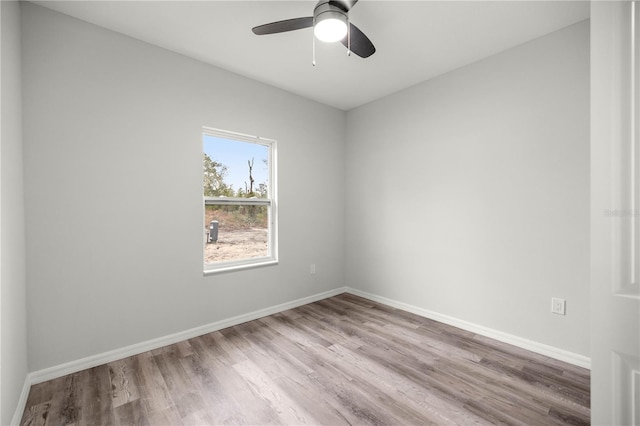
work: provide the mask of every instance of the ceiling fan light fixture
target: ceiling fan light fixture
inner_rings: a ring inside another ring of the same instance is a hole
[[[327,10],[315,16],[314,33],[315,37],[324,42],[336,42],[342,40],[347,34],[347,18],[345,14],[334,10]]]

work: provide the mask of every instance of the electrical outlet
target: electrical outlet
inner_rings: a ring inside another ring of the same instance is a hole
[[[557,298],[552,298],[551,308],[551,312],[557,314],[561,315],[565,315],[566,313],[566,303],[565,299]]]
[[[316,266],[315,264],[311,264],[310,267],[310,273],[311,275],[315,275],[316,273]]]

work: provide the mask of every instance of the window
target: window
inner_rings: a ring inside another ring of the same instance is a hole
[[[204,273],[211,273],[277,263],[277,228],[275,170],[275,158],[276,142],[268,139],[209,128],[203,128],[203,195],[204,217]]]

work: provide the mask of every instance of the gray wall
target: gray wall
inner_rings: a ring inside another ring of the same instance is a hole
[[[582,22],[359,108],[347,113],[347,286],[586,356],[589,348],[589,23]],[[551,296],[567,299],[567,316],[550,314]]]
[[[27,232],[29,336],[30,370],[35,371],[344,286],[344,113],[104,29],[28,3],[23,5],[23,48],[25,199]],[[201,129],[203,125],[276,139],[278,143],[280,265],[202,277],[203,224],[201,171],[202,163]],[[317,264],[317,275],[309,275],[309,263]]]
[[[24,208],[23,193],[22,127],[21,106],[20,6],[16,1],[0,1],[1,31],[1,84],[0,91],[1,97],[0,174],[0,313],[1,334],[0,344],[0,424],[9,424],[15,411],[28,370],[27,361],[27,327],[26,304]]]

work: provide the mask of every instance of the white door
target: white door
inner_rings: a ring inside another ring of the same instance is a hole
[[[591,5],[591,356],[592,364],[591,381],[592,425],[640,425],[640,295],[639,282],[640,232],[639,129],[640,101],[639,97],[640,79],[639,47],[640,5],[630,1],[594,1]]]

